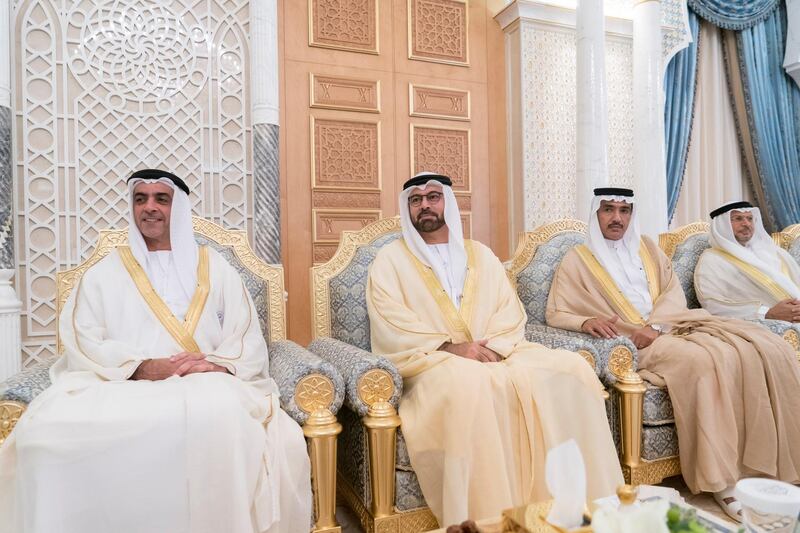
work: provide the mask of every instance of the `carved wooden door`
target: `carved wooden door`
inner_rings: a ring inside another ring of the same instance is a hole
[[[336,251],[341,230],[356,230],[377,219],[398,214],[397,197],[403,182],[418,171],[428,170],[452,176],[467,236],[504,248],[504,224],[490,227],[490,209],[505,205],[505,135],[504,108],[490,101],[504,98],[502,34],[483,1],[444,0],[285,0],[282,5],[282,48],[281,157],[284,261],[287,277],[290,337],[300,342],[308,340],[310,329],[308,270],[312,264],[327,261]],[[495,50],[492,64],[487,64],[488,50]],[[499,176],[490,181],[490,168]]]

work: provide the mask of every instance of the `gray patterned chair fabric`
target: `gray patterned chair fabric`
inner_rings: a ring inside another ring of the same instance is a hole
[[[708,233],[705,232],[692,235],[686,238],[682,243],[677,245],[672,258],[673,270],[675,274],[680,282],[686,296],[687,306],[691,309],[696,309],[701,307],[697,297],[694,285],[694,273],[698,262],[703,252],[710,247]]]
[[[397,429],[394,468],[394,506],[391,517],[380,518],[372,514],[373,498],[371,483],[374,474],[369,457],[369,433],[362,418],[367,414],[369,408],[359,387],[365,377],[376,370],[386,372],[393,386],[393,392],[387,400],[395,409],[399,406],[403,388],[402,379],[395,367],[386,359],[371,353],[370,326],[366,301],[366,287],[369,268],[379,249],[401,237],[398,217],[374,222],[358,232],[344,232],[337,253],[329,262],[312,269],[315,339],[307,348],[335,366],[345,379],[347,394],[338,419],[344,428],[339,438],[339,448],[348,452],[338,454],[339,493],[344,495],[345,502],[356,510],[365,529],[417,531],[435,527],[436,521],[428,508],[411,464],[401,427]],[[395,521],[390,525],[381,525],[380,520]]]
[[[575,246],[584,243],[585,226],[582,222],[565,220],[546,225],[525,235],[509,265],[510,276],[516,285],[517,293],[527,313],[526,339],[553,348],[561,348],[576,352],[587,351],[594,357],[596,374],[611,394],[606,404],[610,424],[616,445],[621,453],[620,416],[618,405],[618,392],[613,388],[618,378],[612,370],[611,358],[615,348],[624,347],[629,350],[633,358],[631,371],[637,370],[638,358],[636,347],[626,338],[598,339],[584,333],[558,329],[546,325],[546,305],[555,273],[567,252]],[[671,402],[665,389],[646,384],[643,402],[641,457],[649,461],[676,457],[678,447]]]
[[[302,426],[309,415],[299,408],[295,402],[294,394],[296,385],[302,378],[315,373],[324,375],[334,383],[335,395],[331,410],[336,415],[344,399],[345,393],[344,380],[332,364],[323,360],[291,341],[279,340],[269,343],[270,373],[279,386],[282,408]],[[262,331],[269,342],[270,322],[269,324],[270,310],[267,282],[245,265],[231,247],[218,243],[212,239],[198,233],[195,238],[199,244],[208,245],[220,253],[240,274],[256,306]],[[0,384],[0,400],[10,400],[28,404],[40,393],[50,385],[49,369],[55,361],[56,357],[51,357],[24,370]]]

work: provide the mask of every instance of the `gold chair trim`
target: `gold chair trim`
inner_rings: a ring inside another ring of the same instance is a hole
[[[706,222],[702,221],[698,221],[686,225],[679,228],[674,231],[660,234],[659,239],[659,246],[666,255],[671,260],[679,245],[691,236],[710,232],[710,225]]]
[[[791,245],[800,235],[800,224],[794,224],[784,228],[782,231],[771,234],[775,243],[788,251]]]
[[[319,374],[309,374],[297,382],[295,389],[295,402],[300,409],[306,413],[309,414],[321,409],[330,409],[335,397],[333,382],[326,376]]]
[[[519,240],[517,247],[511,260],[511,265],[508,269],[508,275],[514,287],[516,288],[516,280],[520,273],[530,264],[539,246],[547,242],[557,235],[570,232],[584,234],[586,233],[587,227],[586,223],[575,219],[562,219],[539,227],[532,231],[521,234]]]
[[[651,461],[641,460],[638,465],[631,467],[626,465],[622,465],[623,475],[626,483],[633,485],[647,484],[654,485],[661,483],[664,479],[678,475],[681,473],[680,461],[679,456],[671,456]]]
[[[588,350],[584,350],[582,349],[577,351],[577,353],[589,363],[593,370],[596,370],[596,364],[594,356]]]
[[[340,240],[337,250],[333,257],[325,263],[312,267],[311,272],[311,293],[313,338],[330,336],[331,327],[330,314],[330,280],[341,272],[349,265],[359,248],[386,234],[401,231],[399,216],[374,221],[358,231],[343,231]]]
[[[359,379],[357,384],[358,396],[367,406],[371,407],[380,402],[387,402],[393,396],[395,388],[391,375],[386,370],[380,369],[372,369],[367,372]]]
[[[6,438],[10,435],[16,424],[26,409],[26,405],[22,403],[10,400],[0,401],[0,445],[2,445]]]
[[[339,473],[337,477],[337,492],[342,501],[357,515],[365,533],[381,533],[385,532],[402,533],[418,533],[439,528],[439,524],[430,509],[426,507],[404,511],[400,511],[395,508],[395,514],[386,517],[374,518],[370,510],[361,500],[347,480]]]

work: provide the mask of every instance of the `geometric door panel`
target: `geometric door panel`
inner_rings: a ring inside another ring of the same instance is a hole
[[[91,250],[101,229],[126,226],[128,217],[125,179],[134,169],[159,166],[186,179],[195,213],[228,227],[246,229],[252,236],[252,161],[249,92],[248,0],[175,0],[160,2],[144,0],[18,0],[13,7],[14,144],[16,196],[17,290],[23,302],[23,364],[28,365],[54,352],[55,324],[54,296],[56,271],[77,265]]]

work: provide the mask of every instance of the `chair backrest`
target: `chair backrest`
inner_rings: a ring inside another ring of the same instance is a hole
[[[577,220],[565,219],[541,226],[535,230],[522,235],[508,270],[508,274],[526,311],[529,324],[546,324],[545,316],[546,306],[554,275],[563,258],[571,248],[584,242],[586,230],[586,223]]]
[[[675,231],[661,234],[659,240],[660,247],[671,261],[673,266],[673,271],[680,281],[686,297],[687,306],[691,309],[700,307],[694,285],[694,273],[701,254],[710,247],[709,240],[709,224],[705,222],[695,222],[679,228]]]
[[[779,245],[789,252],[792,257],[800,264],[800,237],[800,224],[795,224],[789,226],[780,232],[776,233],[772,235],[777,244]]]
[[[248,242],[246,232],[238,230],[228,230],[214,223],[199,217],[193,217],[193,227],[196,241],[200,244],[209,246],[221,254],[239,273],[253,300],[257,310],[262,331],[268,342],[285,340],[286,336],[283,266],[268,264],[255,255]],[[69,295],[80,279],[84,272],[118,246],[127,245],[127,228],[119,230],[102,230],[93,254],[74,269],[56,272],[56,316],[58,317]],[[57,341],[57,353],[61,353],[62,349],[59,338]]]
[[[368,313],[366,302],[366,285],[369,267],[380,249],[401,236],[399,216],[376,221],[357,231],[343,231],[337,251],[328,262],[312,268],[311,275],[313,336],[317,338],[322,337],[331,337],[368,351],[371,349]]]

